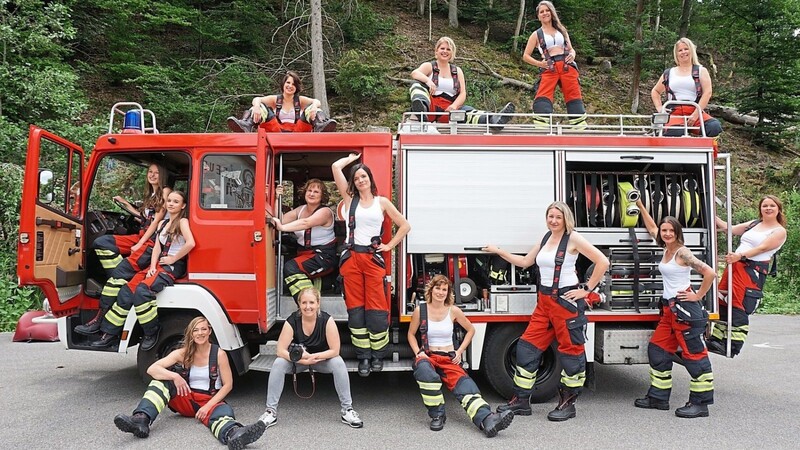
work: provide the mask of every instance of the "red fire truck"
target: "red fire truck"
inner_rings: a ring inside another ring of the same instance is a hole
[[[142,177],[149,164],[158,163],[168,171],[169,185],[189,193],[189,220],[197,245],[188,258],[187,275],[157,295],[158,312],[163,328],[157,345],[150,351],[137,351],[140,372],[177,345],[187,321],[201,313],[210,320],[217,340],[239,372],[270,369],[281,322],[297,308],[279,276],[285,259],[293,256],[285,238],[266,225],[268,217],[280,214],[275,191],[276,184],[299,186],[311,177],[332,181],[331,162],[356,151],[373,171],[379,194],[391,198],[412,225],[412,231],[387,261],[386,276],[392,286],[390,356],[383,370],[410,370],[413,357],[405,339],[410,316],[427,279],[438,272],[451,276],[456,286],[456,301],[477,328],[466,360],[471,370],[479,370],[501,395],[511,395],[515,345],[536,303],[536,272],[500,264],[479,249],[489,243],[523,254],[545,234],[545,206],[558,199],[568,203],[575,214],[578,230],[609,257],[611,266],[601,287],[605,301],[588,314],[586,360],[606,364],[647,363],[647,342],[658,319],[659,275],[656,268],[661,253],[631,207],[631,199],[640,195],[653,216],[676,215],[685,226],[686,245],[713,266],[716,252],[714,164],[728,161],[724,154],[715,159],[715,141],[704,137],[662,137],[651,116],[589,116],[589,128],[578,130],[556,124],[543,129],[527,123],[523,113],[502,130],[460,123],[402,123],[397,132],[338,133],[164,134],[157,131],[155,115],[135,104],[117,104],[110,113],[108,133],[99,137],[87,163],[82,148],[33,125],[30,130],[18,243],[19,284],[40,286],[58,319],[61,341],[70,349],[90,350],[91,338],[73,332],[73,328],[94,316],[106,276],[90,244],[102,234],[131,234],[138,226],[135,216],[114,206],[110,199],[119,193],[135,199],[136,191],[118,192]],[[322,280],[322,307],[336,319],[343,337],[342,354],[352,371],[357,368],[346,325],[347,312],[335,274]],[[533,398],[542,402],[554,395],[562,368],[552,349],[544,356]],[[117,347],[101,350],[124,353],[141,342],[141,332],[132,309]],[[719,317],[715,290],[705,300],[713,319]],[[592,271],[585,259],[578,262],[579,278]],[[118,127],[125,115],[139,117],[136,123]],[[389,237],[391,224],[387,218],[383,232]]]

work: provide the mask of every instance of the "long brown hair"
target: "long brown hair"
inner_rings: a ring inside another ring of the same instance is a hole
[[[141,214],[146,208],[151,208],[158,212],[165,208],[165,201],[163,192],[167,182],[167,173],[165,168],[159,164],[153,163],[148,166],[148,172],[154,165],[159,172],[157,185],[155,188],[150,183],[146,176],[145,178],[144,197],[143,202],[139,210]]]
[[[284,76],[281,81],[280,91],[283,96],[284,92],[284,86],[287,80],[290,78],[292,79],[295,87],[295,95],[299,95],[302,90],[302,82],[299,75],[295,71],[288,70]]]
[[[448,293],[445,299],[444,304],[447,306],[454,304],[454,297],[453,286],[449,278],[441,274],[437,274],[430,280],[425,289],[424,296],[425,301],[430,304],[432,301],[432,291],[434,287],[437,287],[443,284],[447,285],[448,289]]]
[[[184,355],[182,364],[185,369],[190,369],[193,363],[197,345],[195,343],[193,337],[193,331],[201,322],[206,322],[210,331],[213,333],[213,330],[210,324],[206,318],[202,316],[199,316],[192,319],[185,330],[183,343]],[[209,333],[209,341],[211,335]]]
[[[377,186],[376,186],[373,175],[369,167],[362,163],[358,163],[353,166],[350,171],[350,175],[348,178],[348,185],[347,192],[350,196],[354,196],[358,191],[355,185],[355,174],[359,169],[363,169],[368,176],[371,185],[370,189],[373,196],[377,196],[378,194]]]
[[[566,32],[566,28],[561,22],[557,13],[556,9],[554,5],[551,1],[543,0],[538,3],[536,7],[537,16],[538,16],[538,12],[541,6],[544,6],[548,8],[551,14],[551,24],[554,28],[562,33],[562,34]]]
[[[776,219],[780,225],[786,228],[787,224],[787,221],[783,211],[784,209],[782,201],[777,197],[773,195],[768,195],[763,196],[759,201],[758,205],[759,215],[759,219],[763,219],[761,211],[761,206],[765,200],[772,200],[777,205],[778,209],[778,213]]]
[[[170,193],[170,195],[177,194],[182,198],[184,205],[177,217],[173,220],[169,219],[171,218],[166,219],[171,221],[168,225],[167,233],[173,237],[173,239],[177,237],[182,235],[181,231],[180,226],[181,219],[186,218],[187,216],[188,201],[187,196],[183,191],[175,190]]]
[[[684,245],[684,238],[682,228],[682,226],[678,220],[678,219],[672,216],[666,216],[661,219],[658,225],[658,232],[656,238],[657,245],[661,247],[665,247],[666,245],[661,236],[661,225],[667,223],[672,225],[675,235],[675,239],[680,245]]]

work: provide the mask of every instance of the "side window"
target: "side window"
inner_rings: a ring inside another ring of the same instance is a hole
[[[46,139],[41,140],[39,165],[40,169],[39,176],[39,189],[38,202],[56,211],[75,216],[79,216],[75,193],[80,191],[80,180],[82,159],[79,153],[73,152],[70,148]]]
[[[89,200],[89,210],[115,211],[120,212],[119,208],[114,203],[113,198],[118,195],[125,199],[133,205],[138,207],[144,199],[143,198],[147,181],[147,169],[138,164],[122,159],[118,159],[111,157],[106,157],[99,164],[92,187]]]
[[[254,199],[255,175],[255,155],[208,155],[203,160],[203,171],[201,184],[200,203],[201,207],[205,209],[248,210],[253,209]]]

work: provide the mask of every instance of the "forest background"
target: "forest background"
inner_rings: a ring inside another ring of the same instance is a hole
[[[519,112],[530,112],[536,71],[520,60],[528,37],[538,26],[534,2],[523,0],[131,0],[123,2],[112,0],[0,0],[0,170],[4,175],[0,181],[0,330],[13,329],[20,313],[42,305],[39,290],[16,287],[16,245],[21,183],[29,124],[36,124],[80,145],[89,153],[97,137],[106,131],[109,107],[118,101],[137,101],[156,113],[161,132],[225,132],[225,117],[241,114],[253,96],[278,92],[278,77],[289,68],[303,75],[306,94],[322,99],[342,130],[366,131],[371,126],[395,127],[408,107],[409,71],[433,57],[433,43],[442,35],[452,36],[458,46],[457,62],[465,71],[470,106],[497,111],[507,101],[515,101]],[[800,1],[791,0],[558,0],[554,3],[576,49],[588,113],[652,113],[649,91],[664,69],[673,65],[672,46],[678,37],[687,36],[697,44],[701,63],[709,69],[715,87],[712,102],[726,118],[719,151],[732,154],[734,222],[756,218],[758,198],[771,192],[783,198],[789,220],[789,238],[780,256],[779,277],[769,279],[761,312],[800,313],[800,195],[797,191],[800,170]]]

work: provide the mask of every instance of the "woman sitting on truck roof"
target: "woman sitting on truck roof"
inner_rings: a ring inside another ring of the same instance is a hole
[[[261,97],[255,97],[252,102],[252,107],[246,111],[241,120],[231,116],[226,120],[230,130],[236,132],[255,132],[257,126],[262,128],[269,132],[332,132],[336,130],[337,121],[328,118],[324,111],[320,110],[321,102],[316,99],[300,95],[302,88],[302,82],[298,74],[292,71],[287,71],[281,82],[281,92],[276,95],[269,95]]]
[[[207,319],[201,316],[193,319],[186,328],[182,346],[152,364],[146,371],[153,379],[132,415],[119,414],[113,419],[117,428],[138,438],[147,438],[150,433],[150,426],[166,406],[185,417],[193,417],[208,427],[218,440],[232,450],[238,450],[259,439],[267,428],[261,420],[247,427],[235,420],[233,408],[223,400],[233,389],[233,379],[230,365],[226,352],[210,341],[212,330]]]
[[[680,348],[684,366],[691,376],[689,400],[685,406],[675,409],[675,415],[686,419],[709,416],[708,405],[713,403],[714,392],[712,368],[703,339],[708,316],[702,304],[706,294],[712,287],[716,274],[712,268],[695,257],[684,244],[682,227],[677,219],[666,215],[657,226],[640,199],[637,204],[648,232],[655,238],[658,245],[665,249],[658,268],[663,280],[663,292],[659,307],[661,312],[658,324],[648,346],[651,385],[645,397],[635,400],[634,404],[637,408],[668,410],[672,384],[673,355]],[[697,292],[692,289],[690,275],[693,270],[703,275],[703,281]]]
[[[586,375],[585,336],[584,328],[588,321],[584,313],[588,304],[598,301],[600,297],[595,293],[610,263],[605,255],[574,229],[574,216],[566,203],[555,201],[546,208],[547,234],[524,256],[516,255],[493,245],[485,246],[483,250],[500,256],[515,266],[526,268],[536,263],[540,273],[537,303],[526,329],[518,341],[516,348],[517,357],[514,380],[514,395],[509,402],[498,407],[498,412],[510,410],[517,415],[531,415],[530,397],[534,387],[542,355],[555,339],[558,343],[557,352],[563,366],[559,388],[559,404],[547,416],[550,421],[564,421],[576,416],[575,402],[583,387]],[[580,286],[576,270],[576,261],[581,254],[593,262],[596,267],[585,286]]]
[[[411,85],[410,92],[413,112],[425,112],[442,113],[457,110],[466,111],[466,123],[471,124],[486,124],[488,119],[490,124],[498,126],[492,128],[498,130],[513,118],[509,114],[515,113],[515,105],[509,101],[497,114],[490,116],[486,111],[479,111],[472,107],[464,104],[467,96],[466,82],[462,69],[452,63],[456,56],[456,46],[452,39],[445,36],[438,40],[435,47],[435,59],[429,62],[425,62],[412,72],[411,77],[417,81]],[[449,123],[449,118],[447,114],[440,115],[427,115],[427,121]]]
[[[697,103],[702,112],[706,137],[717,137],[722,131],[721,122],[704,112],[712,95],[712,82],[707,69],[699,64],[695,45],[690,39],[683,37],[674,44],[673,53],[676,67],[666,69],[651,91],[651,97],[657,112],[662,112],[662,95],[666,93],[668,100],[684,101]],[[689,105],[675,105],[669,108],[670,119],[664,132],[665,136],[683,136],[686,127],[700,127],[699,114],[696,107]],[[690,131],[694,134],[700,134],[700,129]]]
[[[443,382],[461,404],[474,424],[490,438],[509,426],[515,414],[509,410],[499,413],[493,413],[487,402],[483,399],[477,386],[462,367],[462,355],[469,345],[475,332],[474,327],[461,309],[453,306],[454,298],[451,281],[444,275],[438,274],[433,277],[425,288],[424,297],[425,301],[416,308],[412,316],[407,336],[409,344],[416,357],[414,364],[414,376],[419,385],[422,398],[431,419],[430,428],[433,432],[442,430],[446,421],[444,398],[441,388]],[[466,334],[458,348],[455,348],[453,339],[454,323],[458,323],[466,330]],[[417,341],[417,330],[419,330],[422,343]],[[423,328],[419,327],[424,322]]]
[[[334,271],[338,264],[334,228],[334,212],[327,205],[330,195],[326,186],[321,180],[315,178],[309,180],[300,188],[299,193],[306,199],[304,204],[284,214],[281,219],[272,216],[271,222],[280,232],[293,232],[296,236],[299,248],[296,257],[286,262],[283,268],[284,281],[294,299],[298,302],[298,295],[302,290],[312,287],[324,276]],[[277,194],[282,195],[284,186],[277,186]]]
[[[379,195],[370,169],[362,162],[351,167],[349,178],[344,176],[343,169],[361,156],[353,153],[332,163],[333,177],[342,196],[348,216],[347,223],[348,235],[345,248],[340,255],[340,273],[344,281],[344,294],[348,315],[348,326],[359,363],[358,372],[361,377],[369,376],[370,372],[381,372],[389,340],[389,316],[390,310],[388,286],[385,280],[386,266],[383,255],[398,245],[410,230],[410,225],[388,198]],[[388,243],[382,243],[384,215],[388,215],[397,227],[396,233]]]
[[[541,27],[531,34],[523,54],[523,61],[539,69],[539,79],[533,105],[535,123],[542,126],[551,126],[549,114],[553,113],[553,98],[556,87],[560,85],[569,116],[568,124],[577,129],[586,129],[586,114],[579,79],[579,71],[575,61],[576,53],[566,28],[560,20],[552,1],[540,1],[536,8]],[[533,57],[533,51],[538,48],[542,61]]]
[[[94,348],[107,348],[117,343],[131,306],[135,308],[136,314],[144,335],[139,350],[148,351],[156,345],[161,327],[157,315],[156,294],[165,288],[174,284],[174,280],[186,274],[186,257],[196,245],[186,217],[187,196],[182,192],[177,190],[170,193],[166,206],[169,217],[160,223],[157,233],[158,237],[154,246],[149,267],[140,271],[124,286],[120,289],[116,301],[103,318],[100,328],[103,333],[100,339],[90,344]]]
[[[108,234],[99,237],[91,244],[102,266],[109,276],[101,293],[99,308],[96,315],[85,324],[74,327],[76,333],[89,336],[99,332],[102,318],[115,302],[119,291],[136,273],[149,264],[157,225],[166,215],[165,203],[171,189],[166,186],[167,170],[155,163],[148,167],[143,204],[137,208],[120,196],[115,196],[114,200],[132,214],[141,217],[140,229],[136,235],[120,235]]]

